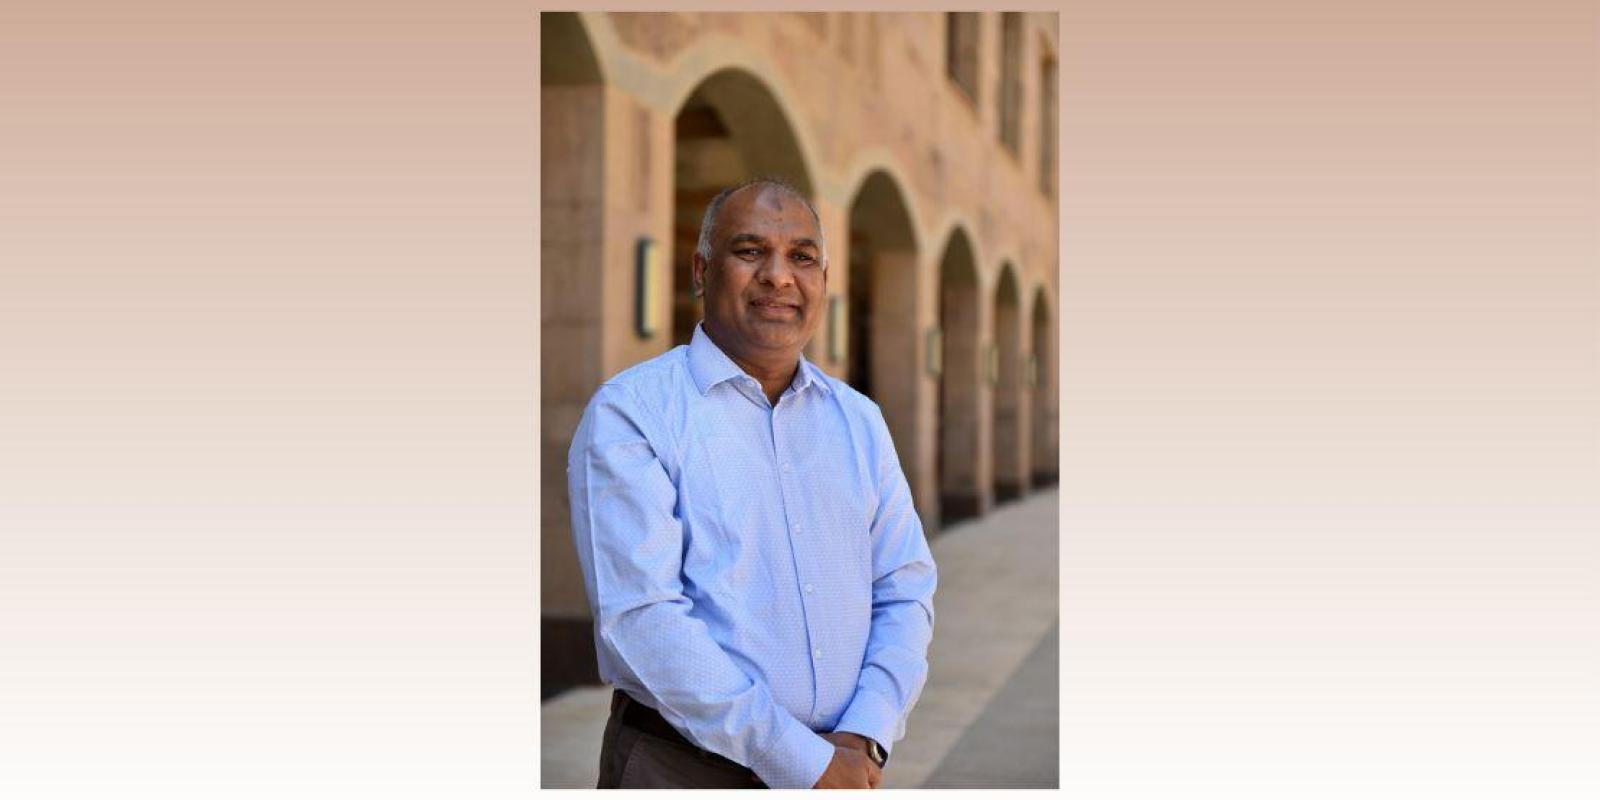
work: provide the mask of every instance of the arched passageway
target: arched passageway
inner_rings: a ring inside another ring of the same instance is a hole
[[[690,93],[675,116],[673,218],[672,344],[687,344],[704,309],[700,301],[691,295],[691,260],[706,205],[721,189],[753,177],[776,177],[787,181],[814,200],[816,194],[791,124],[775,96],[759,78],[743,69],[727,68],[709,75]]]
[[[938,398],[939,440],[938,465],[941,527],[979,514],[985,509],[981,464],[979,401],[981,392],[979,339],[980,299],[976,257],[970,240],[964,231],[957,229],[950,237],[940,262],[939,314],[942,343],[942,367]]]
[[[1032,482],[1035,486],[1050,485],[1056,483],[1058,467],[1058,417],[1056,393],[1057,361],[1054,344],[1057,340],[1047,293],[1041,286],[1035,293],[1031,323],[1032,353],[1031,402]]]
[[[916,355],[920,332],[916,320],[917,274],[918,257],[912,220],[903,190],[888,173],[881,170],[869,174],[850,205],[848,258],[849,360],[848,375],[850,384],[880,404],[907,476],[914,475],[916,400],[921,373]]]
[[[992,454],[994,497],[997,502],[1019,497],[1026,488],[1029,453],[1024,441],[1022,354],[1023,337],[1020,291],[1013,266],[1007,263],[1002,266],[994,297],[994,353],[990,358],[996,362],[985,367],[992,371],[993,398],[992,403]]]

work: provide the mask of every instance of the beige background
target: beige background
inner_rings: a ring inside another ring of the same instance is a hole
[[[1596,410],[1596,7],[1582,2],[1400,4],[1363,0],[1307,9],[1280,3],[1066,5],[1062,10],[1062,786],[1082,796],[1434,796],[1590,796],[1596,787]],[[239,13],[199,4],[82,9],[66,4],[0,10],[0,623],[0,791],[35,796],[42,786],[184,795],[406,793],[511,796],[534,786],[537,426],[536,20],[520,3],[429,10],[394,3],[333,8],[307,3]]]
[[[1284,796],[1578,796],[1595,782],[1597,706],[1596,613],[1597,377],[1595,5],[1591,4],[1328,3],[1314,9],[1235,1],[1183,12],[1173,4],[1135,4],[1063,13],[1063,619],[1063,786],[1183,794],[1196,787]]]

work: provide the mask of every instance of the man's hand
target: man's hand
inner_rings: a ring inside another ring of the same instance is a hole
[[[836,746],[859,750],[870,755],[869,739],[856,733],[842,732],[842,731],[818,734],[823,738]]]
[[[823,789],[838,788],[861,788],[876,789],[881,782],[882,776],[881,771],[862,750],[850,745],[840,744],[833,738],[842,734],[821,734],[824,738],[835,744],[834,755],[827,768],[813,788]]]

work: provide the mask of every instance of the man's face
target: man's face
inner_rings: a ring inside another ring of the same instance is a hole
[[[819,229],[803,202],[789,193],[771,186],[755,185],[729,195],[721,207],[712,237],[713,249],[711,264],[694,257],[694,280],[705,292],[705,324],[724,347],[745,355],[796,357],[820,324],[825,301],[826,279]]]

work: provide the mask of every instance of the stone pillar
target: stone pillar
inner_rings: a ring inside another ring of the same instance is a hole
[[[581,580],[576,580],[576,558],[568,527],[569,510],[565,469],[571,436],[592,393],[601,380],[603,310],[601,301],[604,248],[603,189],[606,89],[600,84],[543,87],[541,95],[541,348],[542,464],[541,557],[544,564],[541,598],[543,613],[549,616],[588,616]]]
[[[1016,398],[1017,442],[1015,467],[1018,478],[1020,495],[1026,496],[1032,488],[1031,471],[1033,456],[1033,417],[1032,388],[1027,384],[1028,362],[1032,356],[1032,349],[1027,335],[1030,329],[1026,324],[1019,324],[1017,350],[1019,354],[1015,394]]]
[[[913,452],[907,473],[924,526],[931,535],[940,529],[940,489],[937,460],[940,443],[938,398],[939,378],[929,373],[927,367],[930,357],[927,333],[939,324],[938,311],[940,284],[940,253],[924,251],[915,267],[915,277],[911,292],[915,299],[913,315],[915,322],[913,329],[915,358],[913,363],[912,434]],[[906,454],[902,452],[902,462],[906,463]]]
[[[989,394],[982,372],[985,322],[988,318],[978,285],[972,283],[940,288],[948,295],[942,327],[944,348],[943,401],[940,411],[941,523],[979,515],[987,510],[992,493],[988,485],[991,460],[989,451]]]
[[[597,83],[574,85],[544,85],[541,94],[541,467],[541,589],[542,669],[547,685],[587,684],[598,680],[587,605],[570,530],[566,464],[572,434],[593,391],[602,379],[604,230],[603,187],[607,114],[605,86]]]
[[[976,326],[976,345],[974,349],[974,389],[976,396],[974,426],[973,480],[977,515],[989,513],[994,504],[994,472],[995,468],[994,449],[994,387],[988,379],[987,355],[989,348],[995,344],[994,305],[992,301],[992,290],[982,287],[981,277],[973,301],[978,319]]]
[[[923,385],[925,372],[924,333],[926,323],[920,321],[917,304],[919,275],[915,254],[907,249],[878,251],[871,274],[873,299],[870,345],[872,352],[874,398],[882,410],[902,467],[920,511],[925,508],[926,498],[937,493],[928,481],[932,474],[930,442],[920,440],[918,420],[920,395],[927,392]],[[936,385],[929,383],[928,388],[936,390]]]
[[[542,344],[541,602],[545,680],[556,685],[597,682],[588,603],[572,537],[565,465],[572,435],[590,398],[605,378],[665,350],[670,342],[670,259],[664,259],[660,278],[663,289],[655,299],[658,324],[656,335],[641,339],[635,327],[636,255],[639,238],[651,237],[665,256],[671,247],[671,121],[613,86],[545,87],[542,99],[542,239],[541,244]]]

